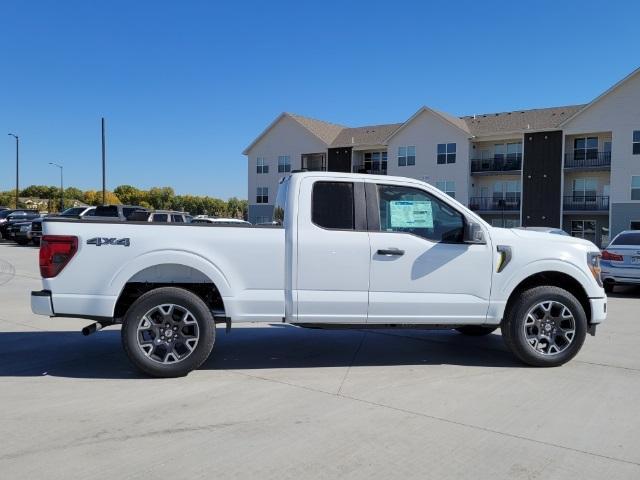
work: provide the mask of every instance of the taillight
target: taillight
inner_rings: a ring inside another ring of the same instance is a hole
[[[39,254],[39,265],[42,278],[52,278],[59,274],[75,254],[77,252],[78,242],[77,237],[73,236],[46,235],[42,237]]]
[[[602,260],[617,261],[623,261],[623,257],[624,256],[609,252],[605,249],[602,253]]]

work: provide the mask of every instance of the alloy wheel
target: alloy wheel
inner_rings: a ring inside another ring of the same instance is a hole
[[[137,342],[140,349],[149,359],[162,364],[173,364],[183,360],[193,353],[199,341],[199,328],[195,317],[189,310],[181,306],[173,304],[162,304],[154,307],[142,316],[137,326]]]
[[[576,332],[576,324],[574,316],[570,309],[560,302],[556,301],[543,301],[532,307],[527,314],[523,327],[527,344],[538,353],[547,356],[556,355],[566,350],[574,340]]]

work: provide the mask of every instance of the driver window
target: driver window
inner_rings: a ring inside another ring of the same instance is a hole
[[[415,234],[431,241],[453,243],[462,242],[463,238],[464,224],[462,215],[450,207],[444,202],[424,191],[403,186],[387,185],[377,185],[379,202],[380,231],[387,232],[399,232]]]

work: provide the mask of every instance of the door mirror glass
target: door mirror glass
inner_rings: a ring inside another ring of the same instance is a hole
[[[484,232],[480,224],[468,219],[465,219],[464,236],[464,243],[473,244],[486,244]]]

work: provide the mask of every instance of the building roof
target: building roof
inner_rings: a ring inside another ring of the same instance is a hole
[[[248,155],[249,151],[277,124],[284,118],[290,118],[298,123],[309,132],[327,145],[330,145],[342,129],[347,128],[344,126],[311,118],[300,115],[287,112],[283,112],[274,119],[242,152],[244,155]]]
[[[582,109],[586,105],[569,105],[571,106],[556,107],[487,114],[460,117],[465,122],[472,135],[477,136],[485,136],[498,135],[513,132],[521,132],[529,130],[544,130],[557,128],[566,120]]]
[[[333,141],[331,147],[339,147],[365,145],[380,145],[384,144],[386,139],[394,132],[404,124],[401,123],[396,123],[392,124],[375,125],[352,128],[343,128],[338,135]]]
[[[328,144],[331,144],[342,130],[346,128],[345,126],[319,120],[287,112],[285,114],[292,118],[301,124],[313,134],[319,138],[324,142]]]

